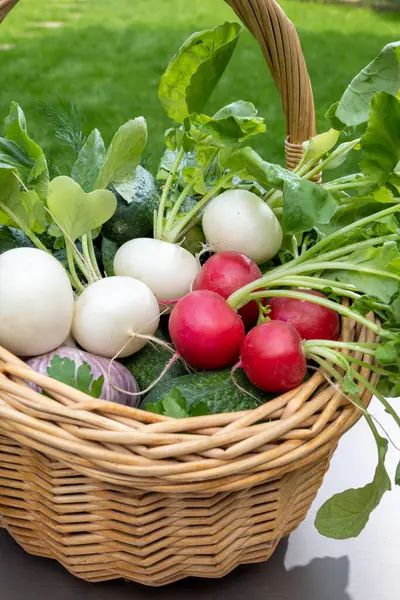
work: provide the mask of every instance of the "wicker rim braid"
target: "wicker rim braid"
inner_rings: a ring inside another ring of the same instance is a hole
[[[63,462],[81,473],[113,484],[169,493],[206,490],[227,491],[244,488],[298,468],[330,452],[333,444],[359,417],[362,412],[347,401],[338,389],[327,383],[323,374],[317,372],[301,386],[253,410],[184,419],[173,419],[103,401],[94,400],[79,391],[37,373],[6,351],[0,348],[0,418],[2,431],[17,442]],[[375,341],[376,334],[343,318],[341,340]],[[36,383],[54,397],[49,399],[27,386],[27,381]],[[364,367],[363,376],[373,382],[375,375]],[[366,406],[372,395],[364,390],[362,400]],[[366,354],[362,359],[370,363],[371,357]]]

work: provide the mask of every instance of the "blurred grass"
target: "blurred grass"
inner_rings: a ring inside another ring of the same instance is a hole
[[[49,96],[58,96],[65,100],[73,100],[85,116],[85,131],[99,127],[107,143],[119,125],[134,116],[144,115],[148,121],[150,164],[154,170],[163,149],[163,134],[169,124],[157,97],[158,83],[167,63],[179,46],[192,32],[236,17],[222,0],[136,0],[36,0],[32,2],[24,0],[14,9],[0,27],[0,121],[4,118],[13,99],[19,102],[26,114],[30,133],[43,146],[53,161],[61,163],[67,159],[67,151],[49,134],[43,115],[38,111],[37,103]],[[337,100],[352,77],[376,55],[386,44],[399,38],[400,16],[336,5],[324,5],[287,0],[280,3],[296,26],[300,36],[314,89],[319,131],[326,127],[324,116],[326,109]],[[258,45],[248,32],[243,32],[234,57],[210,102],[210,111],[239,98],[252,101],[266,119],[269,131],[257,141],[256,146],[268,160],[283,161],[283,143],[285,128],[278,95],[270,76]]]

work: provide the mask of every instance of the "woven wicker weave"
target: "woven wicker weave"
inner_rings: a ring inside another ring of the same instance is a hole
[[[241,564],[268,560],[281,538],[294,530],[306,515],[326,472],[339,439],[358,419],[361,413],[317,373],[300,387],[252,411],[178,420],[89,398],[85,394],[35,372],[5,350],[0,348],[0,521],[20,545],[32,554],[55,558],[74,574],[91,582],[122,578],[154,586],[161,585],[189,576],[220,577]],[[314,133],[314,111],[311,88],[295,29],[273,0],[228,0],[230,4],[259,41],[281,95],[287,122],[288,162],[298,160],[298,143]],[[375,341],[373,332],[343,318],[341,340]],[[52,397],[40,395],[27,385],[28,380],[44,388]],[[376,375],[362,367],[362,375],[374,384]],[[364,390],[362,400],[367,406],[371,396]],[[370,354],[360,358],[370,364]]]

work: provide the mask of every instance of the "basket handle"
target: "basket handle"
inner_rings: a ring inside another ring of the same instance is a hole
[[[293,169],[301,159],[303,150],[300,144],[316,134],[314,99],[311,84],[299,39],[295,27],[275,0],[225,0],[230,6],[259,43],[271,73],[281,97],[283,109],[286,121],[286,132],[287,136],[285,144],[286,162],[288,168]]]
[[[3,21],[11,9],[17,4],[18,0],[0,0],[0,23]]]

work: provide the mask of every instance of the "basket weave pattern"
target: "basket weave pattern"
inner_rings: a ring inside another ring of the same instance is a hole
[[[55,558],[74,574],[90,581],[101,581],[120,577],[150,585],[161,585],[189,576],[220,577],[241,563],[264,561],[271,555],[280,538],[295,529],[305,516],[322,481],[338,439],[360,417],[360,411],[327,383],[321,373],[316,373],[300,387],[250,411],[177,420],[89,398],[83,393],[36,373],[5,351],[0,350],[0,515],[2,524],[29,553]],[[341,340],[373,341],[375,335],[345,318],[342,323]],[[25,381],[35,382],[53,395],[54,399],[38,394]],[[363,376],[374,382],[374,374],[363,367]],[[367,406],[371,395],[365,390],[362,401]],[[371,361],[370,355],[364,355],[363,361]]]
[[[156,587],[188,576],[221,577],[240,564],[267,560],[281,538],[295,529],[305,516],[320,486],[340,437],[357,421],[361,414],[319,371],[298,388],[250,411],[184,419],[174,419],[98,400],[35,372],[4,349],[0,348],[0,522],[28,553],[55,558],[72,573],[91,582],[123,578]],[[281,96],[287,127],[286,154],[288,168],[295,168],[301,157],[301,142],[315,134],[314,104],[310,82],[296,31],[274,0],[226,0],[259,42]],[[375,342],[375,334],[354,322],[342,318],[341,340]],[[0,0],[0,21],[18,0]],[[376,375],[364,366],[359,372],[372,383],[376,383]],[[26,382],[33,382],[47,391],[49,397],[36,393]],[[361,400],[367,406],[372,395],[364,389]],[[370,365],[371,355],[357,356]]]

